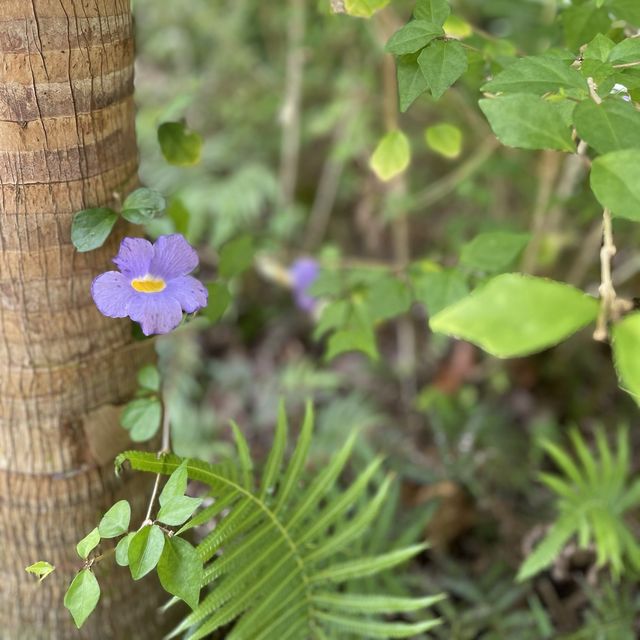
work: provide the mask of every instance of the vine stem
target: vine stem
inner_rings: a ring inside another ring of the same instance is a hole
[[[614,310],[616,301],[616,294],[612,279],[612,260],[617,251],[614,242],[612,228],[611,210],[604,208],[603,215],[602,233],[603,239],[602,246],[600,251],[601,273],[601,283],[599,289],[601,301],[600,309],[597,322],[596,329],[593,335],[594,339],[600,341],[605,341],[608,336],[607,324]]]

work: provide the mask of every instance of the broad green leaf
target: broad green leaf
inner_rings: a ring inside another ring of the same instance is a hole
[[[32,574],[38,576],[40,583],[49,575],[55,570],[55,567],[48,562],[44,561],[39,561],[25,568],[25,571]]]
[[[473,34],[473,28],[471,24],[459,16],[457,15],[451,15],[447,17],[443,26],[446,36],[462,40],[471,37]]]
[[[550,280],[517,274],[504,274],[494,278],[455,304],[446,308],[431,319],[430,326],[433,331],[466,340],[476,344],[492,355],[502,358],[522,356],[542,350],[558,343],[595,320],[600,305],[597,300],[568,285]]]
[[[640,149],[640,113],[629,103],[620,99],[610,98],[605,100],[599,105],[590,99],[585,100],[576,106],[573,116],[577,134],[599,153],[604,154],[614,151],[635,147]]]
[[[571,152],[575,151],[575,145],[571,137],[571,132],[563,117],[564,113],[560,104],[546,101],[532,94],[512,94],[492,99],[480,99],[479,104],[499,140],[505,145],[527,149],[553,149]]]
[[[460,129],[454,125],[446,123],[442,123],[427,128],[425,132],[425,140],[428,147],[445,158],[454,159],[458,157],[462,150],[462,133]]]
[[[166,538],[163,551],[157,566],[157,571],[160,582],[167,592],[183,600],[193,609],[197,608],[202,581],[203,563],[194,547],[185,540],[177,536]]]
[[[638,163],[640,149],[627,149],[606,154],[594,160],[592,166],[590,183],[593,191],[602,206],[610,210],[613,215],[633,220],[640,220],[640,163]]]
[[[129,527],[131,516],[131,508],[128,500],[120,500],[107,511],[101,520],[98,527],[99,533],[101,538],[106,539],[117,537],[127,532]]]
[[[138,372],[137,379],[139,386],[143,389],[156,392],[160,391],[161,378],[158,368],[154,365],[149,365],[142,367]]]
[[[228,307],[231,301],[231,296],[228,288],[226,284],[219,282],[211,282],[207,284],[208,296],[208,305],[202,312],[213,325],[221,319]]]
[[[133,441],[138,442],[146,441],[152,438],[157,432],[160,426],[162,415],[162,406],[160,401],[156,398],[137,398],[127,404],[121,416],[121,425],[130,432],[130,436]]]
[[[442,25],[449,16],[450,12],[450,8],[447,0],[416,0],[416,4],[414,10],[414,17],[419,20],[426,20],[439,25]]]
[[[640,40],[637,38],[627,38],[616,45],[611,49],[607,61],[615,65],[620,64],[626,64],[636,62],[640,60]]]
[[[385,48],[387,52],[399,55],[409,54],[417,52],[431,42],[434,38],[444,35],[442,27],[426,20],[418,19],[409,22],[393,34],[387,43]]]
[[[131,222],[137,224],[144,224],[155,218],[163,212],[166,207],[166,201],[163,195],[156,191],[146,188],[140,188],[130,194],[125,200],[122,207],[122,217]]]
[[[77,553],[82,559],[86,560],[91,551],[97,547],[100,542],[101,538],[98,528],[96,526],[90,533],[77,543],[76,548]]]
[[[466,281],[462,274],[453,268],[440,271],[422,273],[414,277],[414,287],[417,299],[426,306],[429,315],[433,316],[443,309],[453,304],[468,295],[469,291]]]
[[[374,324],[405,313],[409,310],[411,303],[411,295],[405,283],[391,276],[380,278],[373,283],[366,292],[365,299],[371,322]]]
[[[386,134],[379,142],[370,160],[370,167],[381,181],[388,181],[400,174],[409,166],[410,160],[410,146],[409,141],[405,134],[399,130],[395,130]]]
[[[547,93],[556,93],[562,90],[583,92],[586,96],[588,89],[586,81],[579,72],[572,68],[569,63],[557,57],[549,55],[525,57],[510,65],[482,87],[482,91],[494,93],[500,92],[511,93],[530,93],[542,96]]]
[[[625,317],[614,325],[612,329],[614,363],[620,380],[621,387],[633,396],[640,405],[640,313],[636,312]]]
[[[98,248],[102,246],[110,234],[118,218],[118,214],[110,208],[95,208],[81,211],[75,214],[72,224],[71,235],[71,239],[74,246],[79,252],[87,252]]]
[[[597,34],[584,51],[583,56],[583,60],[596,60],[602,62],[607,62],[611,53],[615,47],[615,43],[609,38],[601,34]]]
[[[93,573],[88,569],[84,569],[77,574],[66,592],[64,599],[64,605],[70,612],[78,629],[81,628],[85,621],[95,608],[100,598],[100,587]]]
[[[607,3],[617,18],[624,20],[637,27],[640,27],[640,4],[635,0],[611,0]]]
[[[417,55],[407,55],[405,56],[399,56],[396,60],[397,77],[400,111],[405,112],[417,98],[428,90],[428,84],[417,61]]]
[[[188,478],[188,474],[186,466],[186,461],[183,461],[173,473],[172,473],[159,496],[159,503],[161,507],[167,504],[174,498],[184,496],[187,488]]]
[[[183,122],[168,122],[161,125],[158,130],[158,138],[162,152],[166,160],[171,164],[179,166],[191,166],[200,163],[203,142],[201,136],[194,132],[189,131]]]
[[[220,252],[218,271],[220,276],[226,279],[239,275],[248,269],[252,264],[255,251],[253,240],[249,235],[242,235],[230,241],[223,246]]]
[[[155,525],[145,525],[130,539],[128,550],[128,560],[131,573],[134,580],[139,580],[155,568],[163,551],[164,543],[164,535],[161,529]]]
[[[385,7],[391,0],[345,0],[345,10],[350,15],[358,17],[370,18],[375,13]]]
[[[577,51],[581,46],[590,42],[599,33],[605,33],[609,30],[611,23],[607,10],[603,7],[599,8],[594,7],[590,2],[583,5],[572,6],[563,11],[562,16],[562,20],[566,44],[573,51]]]
[[[337,331],[330,336],[326,352],[325,359],[329,361],[341,354],[352,351],[359,351],[367,355],[373,360],[377,360],[379,356],[375,336],[372,329],[364,330],[353,328],[349,328]]]
[[[461,264],[479,270],[489,272],[497,272],[511,266],[525,248],[530,239],[530,235],[526,233],[496,232],[488,232],[480,234],[462,248],[460,259]]]
[[[129,546],[131,541],[136,534],[136,532],[130,532],[119,541],[116,547],[115,554],[116,563],[120,566],[127,567],[129,563],[128,554]]]
[[[157,517],[158,521],[170,526],[180,526],[190,518],[202,502],[202,499],[185,496],[175,496],[167,501],[160,509]]]
[[[418,62],[428,84],[432,95],[437,101],[449,87],[453,85],[468,68],[467,56],[461,43],[455,40],[436,40],[423,50],[418,58]]]

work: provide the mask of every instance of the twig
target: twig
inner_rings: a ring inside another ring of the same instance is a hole
[[[602,229],[603,243],[600,251],[601,273],[601,282],[599,290],[600,294],[601,304],[595,331],[593,335],[594,339],[600,341],[605,341],[608,336],[607,326],[615,305],[616,298],[616,294],[612,279],[612,273],[611,266],[612,260],[616,253],[616,249],[613,238],[611,214],[608,209],[604,209]]]
[[[635,67],[640,65],[640,61],[635,61],[633,62],[625,63],[616,65],[612,65],[614,69],[622,69]]]
[[[597,91],[597,85],[592,77],[588,77],[587,82],[591,99],[598,105],[602,104],[602,100]]]

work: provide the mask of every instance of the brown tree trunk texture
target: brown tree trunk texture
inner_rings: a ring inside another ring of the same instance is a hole
[[[136,370],[150,357],[148,344],[132,343],[129,321],[102,318],[89,296],[91,279],[109,268],[126,227],[121,226],[103,249],[85,254],[76,253],[70,241],[71,218],[79,209],[113,205],[137,185],[137,154],[134,125],[133,82],[134,45],[129,0],[0,0],[0,637],[4,640],[141,639],[162,637],[156,622],[159,597],[154,578],[133,584],[127,571],[106,560],[96,568],[102,589],[101,604],[82,630],[77,632],[63,604],[64,591],[82,563],[75,554],[75,543],[95,527],[102,512],[122,496],[141,506],[148,498],[145,477],[115,478],[113,456],[128,445],[118,421],[120,409],[134,391]],[[56,566],[56,572],[40,584],[23,570],[35,560],[47,560]]]

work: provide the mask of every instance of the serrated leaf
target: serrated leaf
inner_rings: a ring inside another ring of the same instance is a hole
[[[166,207],[166,201],[163,195],[156,191],[146,188],[140,188],[131,193],[125,200],[122,206],[122,217],[135,224],[145,224],[152,220],[162,213]]]
[[[160,509],[157,516],[157,520],[169,526],[180,526],[189,519],[202,502],[202,498],[196,498],[185,496],[175,496],[166,502]]]
[[[44,561],[38,561],[27,567],[25,569],[26,572],[36,575],[39,579],[40,583],[49,575],[55,570],[55,567],[48,562]]]
[[[78,629],[81,628],[86,620],[96,607],[100,597],[100,588],[96,578],[89,569],[84,569],[77,574],[66,592],[64,599],[64,605],[70,612]]]
[[[428,147],[445,158],[452,159],[458,158],[462,150],[462,133],[460,129],[454,125],[446,123],[441,123],[427,128],[425,132],[425,140]]]
[[[492,99],[483,99],[479,101],[480,108],[487,118],[495,134],[502,143],[509,146],[527,149],[553,149],[571,152],[576,151],[569,127],[564,120],[564,113],[560,104],[546,101],[532,94],[513,94]]]
[[[345,9],[348,14],[353,16],[360,17],[369,18],[388,4],[389,4],[390,0],[344,0]]]
[[[86,560],[91,551],[97,547],[100,542],[101,538],[98,528],[96,527],[81,540],[77,543],[76,548],[77,553],[82,559]]]
[[[550,280],[517,274],[503,274],[492,279],[469,296],[442,311],[430,320],[431,330],[472,342],[494,356],[505,358],[528,355],[555,345],[595,320],[599,307],[597,300],[568,285]]]
[[[161,378],[158,368],[154,365],[149,365],[142,367],[138,372],[137,377],[138,385],[143,389],[156,392],[160,391]]]
[[[590,2],[583,5],[575,5],[564,10],[561,17],[563,25],[566,44],[569,49],[576,51],[583,45],[588,43],[599,33],[606,33],[609,29],[611,25],[608,12],[605,8],[596,8]]]
[[[115,554],[116,563],[120,566],[124,567],[129,565],[128,554],[129,546],[132,539],[136,534],[136,532],[130,532],[119,541],[116,547]]]
[[[410,146],[409,141],[405,134],[399,130],[395,130],[386,134],[379,142],[370,160],[370,167],[381,181],[388,181],[399,175],[409,166],[410,160]]]
[[[253,240],[249,235],[242,235],[230,241],[224,245],[220,251],[220,255],[218,269],[220,276],[226,279],[239,275],[248,269],[252,264],[255,251]]]
[[[159,503],[161,507],[165,505],[174,498],[184,496],[187,487],[188,479],[188,474],[186,466],[186,461],[183,461],[178,467],[170,476],[159,497]]]
[[[224,283],[218,282],[211,282],[207,284],[208,296],[208,305],[202,312],[209,321],[213,324],[217,322],[221,319],[228,307],[231,301],[231,295],[228,288]]]
[[[530,234],[524,233],[500,232],[488,232],[480,234],[462,248],[460,259],[461,264],[474,269],[489,272],[497,272],[511,266],[522,252],[530,240]]]
[[[167,592],[183,600],[193,609],[197,608],[203,572],[203,563],[194,547],[185,540],[177,536],[166,539],[163,551],[157,566],[157,571],[160,582]]]
[[[114,538],[127,532],[129,527],[131,516],[131,508],[128,500],[121,500],[116,503],[105,513],[100,522],[98,528],[100,537],[105,539]]]
[[[585,49],[583,55],[583,60],[596,60],[602,62],[607,62],[612,51],[615,47],[614,42],[609,38],[599,33],[594,38]]]
[[[397,77],[400,111],[405,112],[417,98],[428,90],[428,84],[417,61],[417,55],[407,55],[405,56],[399,56],[396,60]]]
[[[139,580],[155,568],[161,556],[164,546],[164,535],[161,529],[155,525],[145,525],[130,539],[128,550],[128,559],[130,571],[134,580]]]
[[[547,93],[556,93],[562,90],[569,92],[581,92],[587,95],[588,89],[586,81],[579,72],[572,68],[569,63],[555,56],[548,55],[530,56],[522,58],[510,65],[493,79],[481,87],[482,91],[494,93],[500,92],[511,93],[530,93],[541,96]]]
[[[201,136],[197,133],[189,131],[184,123],[180,122],[168,122],[161,125],[158,130],[158,139],[164,157],[171,164],[179,166],[190,166],[200,163],[203,141]]]
[[[620,380],[621,387],[631,395],[640,405],[640,313],[636,312],[625,317],[614,325],[612,329],[614,363]]]
[[[606,154],[594,160],[592,166],[590,182],[592,190],[603,207],[609,209],[614,216],[635,220],[640,220],[640,165],[638,161],[639,149],[627,149]]]
[[[439,99],[449,87],[453,85],[468,68],[468,62],[466,53],[462,44],[455,40],[436,40],[424,49],[417,59],[434,99]]]
[[[453,304],[468,295],[469,291],[466,280],[460,272],[454,269],[446,269],[441,271],[416,274],[413,281],[417,300],[425,305],[430,316],[433,316],[443,309]]]
[[[110,208],[95,208],[81,211],[75,214],[72,224],[71,235],[71,239],[74,246],[79,252],[87,252],[101,247],[109,236],[118,218],[118,214]]]
[[[447,0],[417,0],[414,10],[414,16],[416,19],[429,21],[439,25],[442,25],[449,16],[450,12],[450,7]]]
[[[162,403],[156,398],[137,398],[127,404],[121,416],[121,425],[130,432],[130,436],[133,441],[138,442],[146,441],[152,438],[157,432],[160,426],[162,415]]]
[[[573,116],[577,134],[599,153],[604,154],[614,151],[636,147],[640,149],[640,114],[632,104],[620,99],[611,98],[605,100],[600,104],[596,104],[593,100],[587,99],[576,106]]]
[[[426,20],[419,19],[411,21],[394,33],[388,41],[385,48],[387,52],[399,55],[411,54],[417,52],[431,42],[434,38],[444,35],[442,27]]]
[[[608,56],[607,61],[615,65],[633,63],[640,60],[640,40],[637,38],[626,38],[614,46],[611,50]]]

